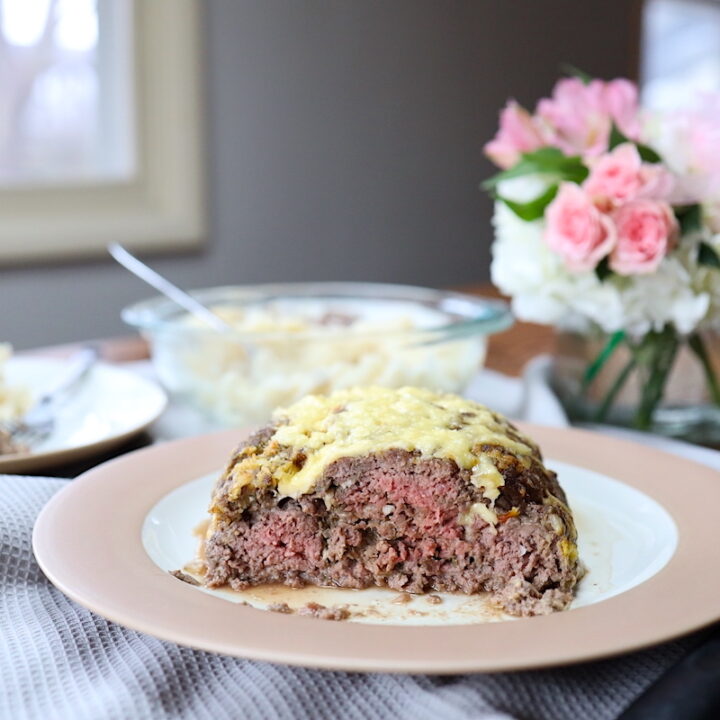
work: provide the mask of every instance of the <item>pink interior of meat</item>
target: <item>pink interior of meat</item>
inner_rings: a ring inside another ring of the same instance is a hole
[[[460,517],[480,495],[452,461],[437,459],[421,459],[403,451],[392,451],[378,455],[338,460],[326,473],[323,484],[313,494],[277,500],[270,492],[249,506],[239,517],[221,521],[206,549],[210,584],[229,584],[236,589],[272,581],[291,585],[316,584],[358,588],[379,585],[410,592],[449,591],[472,593],[488,590],[495,593],[505,606],[520,612],[542,612],[541,603],[549,603],[549,610],[567,601],[577,570],[559,550],[559,536],[547,518],[555,510],[545,505],[528,505],[525,512],[493,527],[477,516],[469,526],[461,524]]]

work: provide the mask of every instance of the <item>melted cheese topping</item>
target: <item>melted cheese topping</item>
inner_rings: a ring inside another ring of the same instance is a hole
[[[522,458],[534,453],[533,444],[508,436],[508,422],[483,406],[454,395],[434,393],[428,390],[408,387],[399,389],[365,387],[339,391],[329,396],[310,395],[289,408],[276,411],[274,419],[278,426],[271,443],[275,453],[282,448],[287,449],[285,462],[274,462],[261,479],[248,465],[263,465],[262,455],[245,459],[234,468],[231,495],[237,498],[243,486],[260,482],[276,484],[281,495],[296,497],[311,490],[328,466],[340,458],[361,456],[393,449],[420,452],[423,457],[433,457],[453,460],[461,469],[470,470],[473,484],[482,490],[484,497],[494,501],[505,481],[490,458],[479,449],[485,444],[502,446]],[[286,458],[301,456],[304,462],[297,464]]]

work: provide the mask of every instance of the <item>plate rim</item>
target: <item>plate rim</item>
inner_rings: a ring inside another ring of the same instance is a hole
[[[322,669],[368,672],[455,674],[467,672],[496,672],[543,668],[599,659],[637,650],[678,637],[720,620],[720,572],[698,579],[697,562],[720,541],[720,525],[697,523],[697,508],[688,493],[677,489],[676,474],[692,475],[695,489],[720,499],[720,481],[715,470],[656,449],[579,429],[555,428],[518,423],[543,449],[548,456],[607,475],[649,495],[669,513],[678,528],[678,548],[663,569],[640,585],[603,601],[567,612],[503,623],[449,626],[395,626],[332,622],[238,606],[183,584],[153,564],[142,545],[141,530],[145,517],[158,500],[178,486],[223,466],[235,445],[250,430],[230,430],[173,441],[132,452],[93,468],[59,491],[40,512],[33,530],[33,549],[39,565],[51,582],[77,603],[114,622],[176,644],[249,659]],[[122,490],[124,501],[109,521],[89,511],[101,509]],[[689,605],[676,587],[691,588],[696,603]],[[89,546],[93,549],[88,562],[78,562],[76,556]],[[154,597],[155,604],[136,600],[137,594]],[[103,566],[102,556],[125,564]],[[652,469],[653,478],[636,474]]]
[[[89,443],[35,453],[23,454],[16,453],[0,455],[0,473],[15,474],[25,472],[34,472],[88,457],[121,444],[146,429],[162,415],[168,405],[169,399],[164,389],[156,382],[119,365],[98,361],[91,372],[96,372],[98,368],[103,372],[121,373],[126,376],[130,376],[147,389],[152,388],[158,399],[158,408],[141,423]],[[65,360],[60,358],[14,356],[7,363],[45,363],[62,364]]]

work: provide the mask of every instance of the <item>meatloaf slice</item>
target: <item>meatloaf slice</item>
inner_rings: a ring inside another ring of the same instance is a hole
[[[255,434],[237,449],[215,487],[210,510],[212,517],[205,543],[206,585],[214,587],[228,584],[237,590],[269,582],[297,586],[308,584],[355,588],[382,586],[409,593],[444,591],[470,594],[488,591],[502,608],[515,615],[534,615],[567,608],[580,575],[573,518],[554,473],[544,467],[539,449],[504,418],[463,398],[410,388],[395,390],[366,388],[340,392],[328,397],[312,396],[276,415],[273,425]]]

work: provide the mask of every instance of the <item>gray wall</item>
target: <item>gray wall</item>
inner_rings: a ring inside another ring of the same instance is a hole
[[[561,62],[567,61],[602,76],[632,73],[634,29],[631,20],[633,3],[622,0],[280,0],[205,0],[210,230],[207,247],[191,255],[152,258],[154,266],[186,287],[267,281],[341,279],[389,281],[442,286],[477,282],[487,279],[490,205],[477,186],[492,170],[482,155],[482,144],[494,134],[498,109],[510,94],[529,105],[551,88]],[[125,333],[117,312],[125,304],[150,293],[109,259],[81,263],[0,270],[1,338],[23,347]]]

